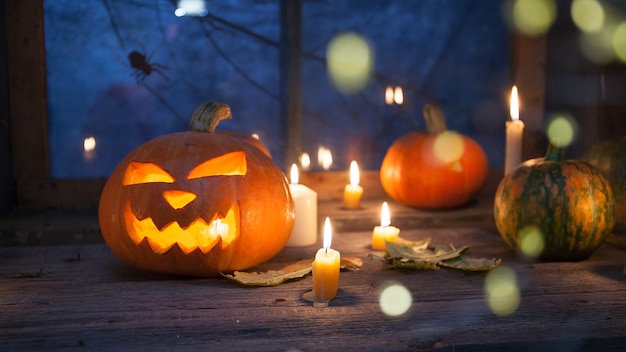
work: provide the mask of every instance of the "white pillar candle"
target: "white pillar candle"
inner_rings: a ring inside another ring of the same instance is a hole
[[[513,86],[511,95],[510,108],[510,112],[511,120],[506,122],[506,146],[505,167],[504,174],[507,174],[519,165],[522,161],[522,144],[524,128],[524,123],[519,118],[519,107],[517,87]]]
[[[295,164],[291,167],[291,179],[290,190],[295,206],[295,223],[290,238],[285,246],[296,247],[309,246],[317,243],[317,193],[306,186],[298,183],[298,170]]]

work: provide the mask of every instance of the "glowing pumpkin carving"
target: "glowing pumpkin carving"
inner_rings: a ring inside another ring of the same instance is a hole
[[[102,192],[99,207],[99,223],[104,239],[113,252],[127,263],[142,269],[169,274],[210,277],[223,272],[246,269],[266,261],[282,249],[289,238],[295,219],[295,210],[286,178],[282,172],[271,159],[256,147],[240,139],[213,132],[219,120],[230,117],[230,110],[225,104],[209,103],[199,108],[192,118],[190,132],[174,133],[158,137],[136,148],[124,158],[110,176]]]

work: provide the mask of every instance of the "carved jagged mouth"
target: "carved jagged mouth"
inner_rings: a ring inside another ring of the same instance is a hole
[[[229,245],[232,240],[238,235],[240,216],[238,203],[235,203],[229,210],[223,219],[219,219],[222,224],[228,225],[228,230],[220,234],[217,227],[213,222],[219,218],[214,217],[210,224],[201,218],[196,219],[188,226],[184,229],[175,221],[168,224],[160,231],[149,217],[139,221],[134,215],[128,202],[124,213],[126,228],[130,237],[136,245],[146,239],[155,254],[163,254],[170,250],[174,245],[178,245],[183,252],[188,254],[199,248],[203,253],[207,253],[213,249],[221,240],[221,247],[223,248]]]

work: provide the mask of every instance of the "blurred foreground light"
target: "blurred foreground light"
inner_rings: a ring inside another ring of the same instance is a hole
[[[537,227],[533,226],[526,226],[520,230],[520,235],[519,246],[522,253],[524,257],[531,258],[536,258],[540,255],[543,250],[544,246],[544,238],[542,233]]]
[[[373,62],[373,53],[368,42],[364,38],[357,34],[353,33],[345,33],[337,36],[330,41],[327,50],[327,62],[328,72],[332,83],[340,90],[346,92],[357,92],[363,89],[368,82]]]
[[[549,120],[547,127],[547,133],[549,141],[556,146],[561,148],[569,146],[573,142],[576,137],[577,133],[577,124],[575,120],[567,116],[563,115],[559,115]]]
[[[586,32],[581,35],[580,42],[581,50],[584,56],[589,60],[597,64],[607,64],[615,58],[615,54],[613,46],[613,35],[615,26],[605,26],[600,30],[592,33]]]
[[[433,146],[433,150],[436,161],[444,163],[452,163],[459,160],[464,153],[464,142],[462,136],[456,132],[448,130],[437,135]]]
[[[579,29],[584,32],[594,32],[600,30],[604,24],[604,10],[601,4],[596,0],[573,0],[571,7],[571,15],[574,22]]]
[[[621,22],[616,28],[613,34],[613,38],[612,39],[614,51],[616,55],[622,62],[626,63],[626,22]]]
[[[501,266],[489,271],[485,279],[484,290],[485,298],[489,307],[493,313],[499,316],[508,316],[515,312],[519,306],[520,300],[520,293],[517,281],[517,277],[515,271],[509,267]]]
[[[546,33],[556,18],[556,5],[554,0],[515,0],[513,7],[513,22],[515,28],[521,32],[530,36],[537,36]]]
[[[392,284],[383,289],[380,295],[379,301],[382,312],[389,316],[400,316],[408,311],[412,304],[412,297],[410,291],[402,285],[398,284]]]
[[[207,15],[208,11],[206,8],[204,0],[179,0],[175,12],[176,17],[189,16],[196,16],[203,17]]]

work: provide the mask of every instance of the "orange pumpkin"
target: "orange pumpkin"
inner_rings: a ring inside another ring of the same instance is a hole
[[[236,132],[230,131],[218,131],[217,133],[223,134],[232,137],[241,139],[253,145],[259,149],[270,158],[272,157],[270,152],[266,145],[258,138],[253,135]]]
[[[479,144],[469,137],[446,129],[444,113],[435,105],[429,104],[424,108],[424,112],[428,133],[410,132],[397,140],[388,148],[380,169],[380,178],[383,188],[392,199],[408,206],[429,209],[439,209],[457,207],[466,204],[480,191],[487,181],[489,167],[486,154]]]
[[[295,219],[295,210],[286,178],[281,170],[268,156],[252,145],[239,139],[213,132],[219,121],[231,113],[225,104],[208,103],[199,108],[192,118],[191,131],[163,135],[141,145],[127,155],[111,174],[102,192],[99,207],[99,222],[102,234],[107,244],[123,261],[142,269],[169,274],[209,277],[236,270],[243,270],[266,261],[281,250],[289,238]]]

